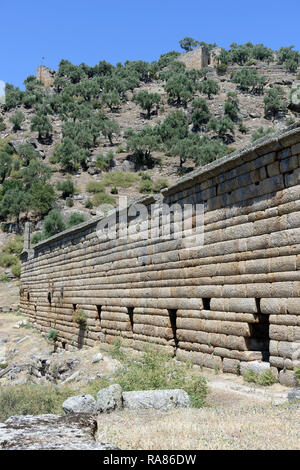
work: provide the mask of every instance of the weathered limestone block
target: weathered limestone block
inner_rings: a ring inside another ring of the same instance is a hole
[[[292,342],[296,340],[299,336],[300,328],[298,327],[279,325],[270,325],[269,330],[269,332],[270,338],[275,340],[282,341],[287,341]]]
[[[69,397],[63,402],[62,407],[65,413],[94,413],[95,411],[95,405],[96,403],[94,398],[90,395],[79,395],[77,396]]]
[[[178,343],[178,347],[181,349],[189,351],[196,351],[205,353],[210,354],[214,353],[214,347],[210,345],[206,344],[202,344],[194,342],[189,342],[179,341]]]
[[[118,409],[122,408],[123,404],[122,393],[122,387],[118,384],[114,384],[110,386],[99,391],[97,395],[96,404],[95,408],[97,412],[111,412]]]
[[[299,359],[300,349],[300,343],[294,342],[279,341],[278,344],[278,355],[285,358],[295,359]]]
[[[295,361],[293,361],[290,359],[285,359],[281,357],[275,356],[270,356],[269,361],[271,365],[279,369],[288,369],[293,370],[296,364],[295,365]]]
[[[253,361],[245,362],[241,361],[240,364],[240,371],[242,375],[251,370],[255,373],[260,374],[266,371],[266,370],[270,370],[270,363],[266,362]]]
[[[263,313],[276,315],[283,314],[287,315],[291,314],[295,315],[300,314],[300,297],[296,298],[261,298],[261,312]]]
[[[161,327],[165,327],[169,328],[171,327],[169,318],[165,316],[161,316],[155,315],[156,316],[146,315],[140,315],[136,313],[134,313],[134,322],[137,324],[151,325]]]
[[[168,410],[174,408],[185,408],[190,406],[190,400],[188,394],[184,390],[178,389],[172,390],[147,390],[139,391],[123,392],[123,399],[124,407],[135,410],[138,409],[147,409],[151,408],[159,410]]]
[[[269,320],[270,324],[278,325],[295,326],[299,325],[300,327],[300,316],[287,314],[289,315],[269,315]]]
[[[178,360],[185,361],[192,361],[196,364],[206,367],[211,368],[216,368],[222,369],[222,359],[219,357],[214,356],[209,354],[206,354],[198,352],[190,352],[178,349],[176,353],[176,357]]]
[[[164,328],[151,325],[139,324],[135,324],[133,329],[134,333],[139,333],[148,336],[155,336],[163,338],[168,339],[168,340],[173,338],[173,332],[171,328]]]
[[[257,308],[256,303],[254,298],[212,298],[210,306],[212,310],[230,312],[234,312],[257,313]]]
[[[214,350],[214,355],[219,356],[225,358],[236,359],[240,361],[251,361],[258,360],[258,361],[262,360],[262,353],[259,351],[245,351],[231,350],[219,347],[215,347]]]
[[[191,318],[177,318],[177,327],[178,329],[202,331],[208,332],[240,336],[251,336],[251,331],[249,326],[247,323],[237,322],[233,322],[213,320],[207,320]]]
[[[239,366],[240,362],[237,360],[236,359],[224,358],[223,361],[223,372],[237,374],[239,370]]]
[[[297,386],[297,380],[295,375],[293,371],[289,370],[281,370],[279,374],[279,380],[281,384],[289,387],[293,387]]]

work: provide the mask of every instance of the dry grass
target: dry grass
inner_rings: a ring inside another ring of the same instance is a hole
[[[263,405],[257,403],[244,407],[224,407],[193,409],[171,410],[167,412],[161,412],[154,410],[145,410],[137,411],[129,410],[109,415],[99,415],[98,420],[98,440],[109,442],[125,450],[229,450],[254,449],[264,450],[275,449],[298,449],[300,444],[299,435],[299,420],[297,421],[296,405],[284,405],[276,406],[269,404]]]

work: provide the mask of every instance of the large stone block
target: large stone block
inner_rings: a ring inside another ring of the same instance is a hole
[[[62,405],[62,407],[65,413],[94,413],[95,411],[95,405],[96,403],[94,398],[90,395],[79,395],[71,397],[70,397],[65,400]]]
[[[260,374],[270,369],[270,363],[266,362],[253,361],[245,362],[241,361],[240,364],[240,371],[242,375],[251,370],[255,373]]]
[[[174,408],[185,408],[190,406],[190,400],[188,394],[184,390],[178,389],[172,390],[149,390],[139,391],[123,392],[123,400],[124,408],[127,408],[135,410],[140,409],[147,409],[151,408],[159,410],[168,410]]]
[[[122,393],[122,388],[119,384],[115,384],[110,386],[99,391],[97,395],[96,404],[95,408],[98,413],[107,412],[111,412],[118,409],[122,408],[123,404]]]

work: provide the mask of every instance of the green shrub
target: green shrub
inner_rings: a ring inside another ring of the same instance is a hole
[[[0,282],[9,282],[9,279],[6,273],[4,273],[1,275]]]
[[[244,380],[247,382],[255,383],[259,385],[265,386],[269,386],[277,382],[277,380],[274,376],[270,370],[265,370],[263,373],[259,374],[256,373],[252,370],[248,370],[243,376]]]
[[[19,264],[15,264],[11,267],[11,271],[16,277],[20,278],[21,274],[21,264],[17,263]]]
[[[91,200],[89,199],[88,199],[85,204],[85,208],[90,209],[92,209],[93,208],[93,204]]]
[[[75,323],[80,327],[78,328],[85,329],[87,325],[87,317],[84,311],[82,310],[77,310],[74,315],[74,319]]]
[[[58,155],[56,155],[52,154],[49,159],[49,161],[51,164],[55,164],[59,162],[59,158]]]
[[[243,377],[246,382],[251,382],[255,383],[256,379],[256,375],[253,370],[250,369],[250,370],[243,374]]]
[[[139,192],[142,193],[151,193],[153,190],[153,182],[151,180],[147,179],[146,179],[142,181],[139,187]]]
[[[163,188],[167,188],[168,186],[168,181],[166,179],[160,178],[156,180],[155,180],[153,184],[153,191],[157,193],[161,191]]]
[[[125,149],[120,145],[119,145],[116,150],[117,155],[118,154],[126,152],[125,151]]]
[[[110,192],[112,193],[110,194],[118,194],[118,188],[117,187],[113,187]]]
[[[11,240],[3,247],[3,252],[9,254],[14,254],[18,256],[22,253],[23,247],[23,237],[22,237],[19,235],[18,235]]]
[[[273,116],[273,117],[280,111],[285,111],[287,106],[287,105],[284,99],[284,93],[283,88],[277,85],[270,89],[266,91],[264,98],[264,102],[265,112],[266,116]]]
[[[147,118],[150,119],[151,115],[152,108],[160,102],[161,98],[161,96],[157,93],[148,93],[147,91],[143,90],[134,95],[133,100],[136,104],[140,106],[143,110],[147,111]]]
[[[10,254],[4,253],[0,253],[0,266],[6,268],[18,263],[18,258],[15,256]]]
[[[110,185],[121,188],[128,188],[132,186],[139,178],[136,174],[128,172],[120,172],[114,171],[116,172],[111,172],[104,175],[103,180],[102,180],[105,185],[105,186]]]
[[[142,180],[151,180],[151,176],[148,174],[142,171],[139,172],[139,176],[140,176]]]
[[[52,329],[53,330],[49,330],[47,337],[48,340],[54,342],[56,342],[58,337],[58,335],[57,331]]]
[[[247,134],[247,133],[249,130],[243,122],[240,122],[238,127],[239,131],[243,134]]]
[[[104,183],[101,181],[102,182],[92,181],[88,183],[86,187],[86,191],[92,193],[101,193],[104,191],[105,187]]]
[[[277,380],[274,376],[270,370],[265,370],[262,374],[258,374],[256,381],[257,384],[265,386],[269,386],[277,382]]]
[[[101,154],[97,155],[96,160],[96,166],[102,170],[103,171],[105,171],[109,169],[111,161],[112,161],[114,157],[114,153],[111,151],[106,154]]]
[[[85,219],[84,215],[80,213],[75,212],[71,214],[67,222],[67,228],[69,228],[82,223],[86,220]]]
[[[25,385],[19,385],[12,387],[7,387],[3,388],[0,394],[0,422],[2,422],[14,415],[35,415],[52,413],[50,414],[61,414],[61,406],[63,402],[72,392],[66,387],[60,388],[55,386],[31,384],[27,384]]]
[[[44,239],[45,239],[45,236],[41,230],[40,232],[36,232],[32,235],[31,240],[32,244],[34,245],[40,242]]]
[[[251,93],[262,93],[264,87],[266,83],[266,77],[259,75],[256,69],[247,69],[241,68],[241,69],[234,71],[230,80],[235,83],[239,86],[241,90]]]
[[[115,199],[111,196],[108,194],[104,192],[98,192],[100,193],[96,193],[93,198],[93,205],[97,207],[103,204],[106,204],[115,205]]]
[[[227,69],[227,64],[221,63],[216,66],[216,70],[219,75],[222,75],[226,73]]]
[[[259,139],[267,136],[273,133],[274,133],[274,129],[271,128],[265,129],[262,127],[260,127],[253,133],[251,138],[252,142],[254,142]]]
[[[21,129],[22,123],[23,123],[25,119],[25,115],[19,110],[17,110],[9,119],[12,124],[13,124],[13,128],[14,132]]]
[[[285,124],[287,125],[285,126],[290,126],[294,124],[295,124],[296,120],[294,118],[290,117],[289,116],[286,120]]]
[[[68,178],[64,181],[57,182],[57,184],[56,186],[58,190],[62,192],[62,196],[65,200],[68,197],[73,196],[75,192],[75,188],[74,184],[70,178]]]
[[[2,116],[0,116],[0,132],[5,130],[6,129],[6,125],[4,121]]]
[[[155,349],[148,348],[142,356],[142,357],[134,361],[131,357],[122,354],[118,358],[123,363],[123,367],[116,371],[113,377],[115,383],[119,383],[124,391],[141,390],[182,388],[189,394],[192,407],[200,407],[204,405],[208,390],[206,381],[204,378],[192,373],[191,365],[184,363],[179,364],[172,361],[170,356]]]
[[[65,230],[66,226],[64,222],[61,214],[58,210],[54,209],[49,213],[45,219],[43,232],[44,238],[48,238],[52,236]]]
[[[121,350],[121,340],[120,338],[116,338],[113,343],[113,347],[110,353],[112,357],[121,361],[121,360],[125,360],[126,356],[124,352],[122,351]]]

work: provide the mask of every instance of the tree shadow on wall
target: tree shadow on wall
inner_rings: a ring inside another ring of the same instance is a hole
[[[78,349],[82,349],[83,345],[84,345],[84,341],[85,329],[81,327],[82,328],[79,328],[77,343],[78,345]]]

